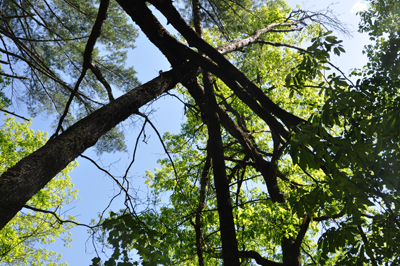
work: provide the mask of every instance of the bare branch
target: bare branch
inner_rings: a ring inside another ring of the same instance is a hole
[[[25,77],[21,76],[13,75],[2,72],[0,72],[0,75],[3,76],[10,77],[10,78],[25,79],[30,79],[29,77]]]
[[[141,116],[146,119],[146,122],[150,124],[153,129],[156,133],[163,147],[163,148],[167,155],[171,163],[172,168],[173,168],[176,181],[176,184],[179,188],[181,193],[185,198],[192,211],[195,212],[195,210],[193,206],[191,204],[189,200],[185,194],[184,195],[183,189],[179,183],[179,179],[180,179],[176,168],[173,160],[160,134],[157,129],[154,125],[146,115],[138,111],[137,114]]]
[[[296,49],[303,52],[310,53],[307,50],[298,46],[293,45],[285,43],[278,42],[274,42],[262,40],[257,40],[253,43],[256,43],[270,45],[280,47],[280,46],[287,47],[291,48]]]
[[[34,15],[35,14],[31,14],[29,15],[17,16],[19,15],[14,16],[0,17],[0,20],[7,20],[16,18],[20,18],[33,17]]]
[[[0,111],[13,115],[17,117],[25,120],[26,121],[30,121],[30,120],[26,118],[21,116],[14,113],[1,108],[0,107]]]
[[[59,224],[70,223],[80,226],[83,226],[92,229],[95,227],[91,226],[84,224],[79,223],[72,220],[64,220],[59,217],[57,213],[53,211],[45,210],[41,209],[26,205],[23,205],[23,207],[37,212],[52,214],[56,219]]]
[[[271,32],[275,30],[279,31],[283,31],[280,29],[274,29],[274,28],[283,26],[290,27],[297,25],[297,24],[301,22],[288,22],[284,23],[274,23],[270,24],[264,28],[256,31],[250,36],[246,38],[228,43],[217,48],[216,49],[220,54],[224,55],[233,51],[235,51],[240,50],[249,45],[253,43],[256,43],[262,35],[268,32]],[[301,30],[300,28],[296,28],[294,29],[290,29],[290,31],[297,30]]]
[[[117,184],[121,190],[122,190],[127,194],[125,195],[129,195],[129,194],[125,187],[119,182],[117,178],[116,178],[108,171],[98,165],[94,160],[89,157],[86,156],[82,154],[79,156],[88,160],[95,165],[98,169],[102,171],[112,178]]]

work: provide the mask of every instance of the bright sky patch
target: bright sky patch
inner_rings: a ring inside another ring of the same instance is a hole
[[[352,14],[353,13],[357,13],[358,12],[367,10],[370,6],[370,5],[369,1],[365,0],[359,0],[356,4],[355,3],[351,9]]]

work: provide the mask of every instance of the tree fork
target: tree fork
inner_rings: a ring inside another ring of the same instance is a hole
[[[149,0],[150,3],[154,5],[183,36],[187,41],[190,46],[197,48],[213,60],[221,68],[223,68],[230,73],[234,80],[241,84],[244,90],[261,103],[262,107],[278,117],[289,128],[306,121],[281,108],[276,104],[267,96],[239,70],[228,61],[220,52],[205,41],[189,26],[172,4],[172,1]],[[273,24],[272,28],[278,26],[278,24]]]
[[[161,6],[158,1],[149,1],[163,13],[168,19],[170,23],[180,31],[183,36],[189,31],[189,35],[194,34],[196,38],[189,38],[189,40],[198,40],[201,44],[205,43],[205,45],[200,45],[198,50],[213,50],[212,52],[208,52],[207,55],[217,53],[217,65],[211,60],[194,51],[179,41],[168,32],[161,24],[144,3],[144,1],[136,0],[129,1],[123,0],[116,0],[132,19],[142,30],[150,40],[167,58],[173,67],[189,60],[214,74],[230,87],[239,98],[245,103],[262,119],[267,123],[269,127],[274,128],[283,138],[288,139],[289,135],[287,130],[284,127],[271,113],[282,119],[287,125],[297,124],[304,121],[300,118],[282,109],[274,103],[261,91],[237,69],[215,49],[201,39],[198,34],[192,30],[175,10],[171,8],[167,1]],[[252,91],[255,90],[263,95],[257,98]],[[169,8],[175,11],[174,16],[170,15]],[[242,83],[242,87],[237,83]],[[289,119],[283,119],[285,117]]]
[[[286,201],[285,197],[281,192],[277,180],[278,173],[276,167],[270,162],[266,161],[258,151],[255,145],[250,140],[248,134],[243,131],[229,115],[225,109],[221,106],[217,104],[216,108],[219,118],[220,123],[233,137],[237,139],[247,155],[255,162],[255,167],[262,175],[267,186],[267,188],[271,198],[274,202],[278,202],[282,203]],[[200,84],[195,79],[190,81],[183,81],[182,84],[187,88],[189,92],[203,111],[208,108],[204,106],[207,101],[205,98],[204,91]]]

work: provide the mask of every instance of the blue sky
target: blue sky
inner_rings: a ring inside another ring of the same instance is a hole
[[[79,192],[80,201],[75,202],[63,210],[71,209],[67,213],[77,217],[77,221],[88,224],[92,218],[96,218],[98,213],[103,211],[107,206],[110,200],[114,196],[118,189],[112,180],[101,172],[91,163],[82,158],[78,158],[80,166],[75,169],[71,174],[74,183]],[[356,32],[359,19],[355,14],[358,9],[366,7],[367,1],[345,0],[329,6],[337,15],[340,20],[348,24],[354,37],[336,35],[344,41],[343,45],[347,53],[342,56],[332,58],[333,62],[348,74],[352,67],[361,67],[367,62],[362,53],[362,48],[368,41],[368,37]],[[132,64],[138,73],[138,77],[143,83],[157,76],[160,70],[165,70],[169,69],[169,64],[162,54],[147,39],[144,35],[141,33],[136,43],[137,48],[129,53],[129,64]],[[149,191],[143,183],[142,177],[146,170],[151,170],[157,166],[156,160],[164,156],[164,152],[155,132],[148,126],[145,131],[148,138],[147,143],[140,141],[140,146],[136,155],[135,162],[129,174],[132,178],[131,183],[145,194]],[[147,111],[153,110],[151,115],[152,121],[161,133],[166,131],[177,133],[184,117],[182,104],[177,100],[170,97],[164,97],[147,107]],[[94,256],[91,240],[87,241],[89,236],[85,227],[76,227],[71,231],[73,240],[71,248],[65,248],[60,241],[53,245],[46,247],[59,253],[63,253],[62,261],[66,261],[71,265],[90,265],[91,260]],[[127,121],[125,128],[127,137],[128,153],[105,154],[97,161],[115,176],[122,176],[131,159],[136,137],[141,128],[140,122],[137,126],[132,125],[134,121]],[[301,5],[302,9],[317,11],[325,8],[332,2],[317,0],[302,1],[290,0],[286,2],[292,6]],[[32,128],[52,132],[47,118],[39,116],[34,119]],[[117,199],[110,208],[116,211],[123,206],[122,199]],[[90,157],[95,158],[95,154],[91,149],[83,153]]]

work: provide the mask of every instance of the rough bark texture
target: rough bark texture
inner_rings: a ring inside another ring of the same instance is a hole
[[[133,90],[81,120],[58,136],[48,141],[44,146],[20,161],[13,167],[7,170],[0,178],[0,229],[4,227],[16,214],[29,199],[41,189],[55,176],[71,162],[88,148],[94,145],[101,136],[134,113],[142,106],[175,86],[185,74],[192,75],[195,73],[187,71],[195,68],[188,66],[167,72],[147,83]]]

